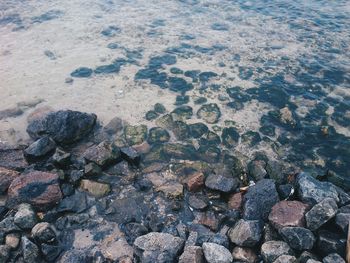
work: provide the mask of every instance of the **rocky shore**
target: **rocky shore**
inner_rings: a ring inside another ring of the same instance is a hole
[[[146,117],[150,119],[157,118],[157,126],[150,129],[144,125],[133,126],[118,118],[113,119],[107,126],[101,126],[96,115],[73,111],[37,111],[30,116],[27,132],[33,140],[31,144],[14,146],[0,144],[0,207],[0,262],[24,262],[28,263],[47,262],[73,263],[88,262],[100,263],[105,262],[214,263],[246,262],[287,263],[291,262],[310,263],[345,263],[346,244],[350,214],[350,195],[340,187],[290,165],[273,160],[263,153],[258,153],[252,158],[217,147],[221,144],[233,149],[239,135],[234,129],[224,128],[221,138],[202,123],[185,124],[184,120],[193,114],[189,106],[179,107],[170,114],[159,103]],[[196,114],[208,123],[214,123],[221,114],[214,104],[206,104]],[[254,134],[247,134],[244,139],[254,141]]]

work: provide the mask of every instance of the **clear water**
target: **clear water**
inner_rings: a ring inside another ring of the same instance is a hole
[[[154,122],[145,120],[145,114],[159,101],[170,111],[174,109],[177,95],[189,95],[189,103],[195,114],[201,105],[193,103],[199,97],[205,97],[208,103],[217,103],[222,113],[218,124],[207,126],[218,133],[224,127],[233,125],[241,136],[249,131],[259,132],[263,140],[252,147],[240,139],[235,149],[249,156],[256,151],[263,150],[273,157],[322,174],[329,170],[336,172],[344,183],[349,185],[350,157],[350,1],[293,1],[281,0],[277,1],[173,0],[156,1],[152,0],[79,0],[43,1],[1,0],[0,8],[0,140],[14,143],[27,140],[25,129],[27,116],[35,109],[46,106],[56,109],[67,108],[96,113],[104,124],[117,115],[133,124],[143,123],[152,128]],[[292,112],[293,125],[279,122],[276,112],[286,107]],[[274,135],[270,131],[261,132],[262,128],[275,128]],[[189,123],[198,121],[194,115]],[[75,71],[82,67],[89,68],[82,71]]]

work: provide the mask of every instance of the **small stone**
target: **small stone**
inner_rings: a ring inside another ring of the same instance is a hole
[[[166,112],[166,108],[164,107],[165,106],[159,103],[157,103],[154,105],[154,109],[157,113],[162,114],[164,114]]]
[[[282,255],[278,257],[273,263],[296,263],[297,261],[296,257],[289,255]]]
[[[336,201],[332,198],[325,198],[325,199],[313,207],[310,211],[305,214],[306,223],[308,228],[313,231],[316,230],[335,216],[338,208],[337,207]]]
[[[261,223],[257,220],[246,220],[240,219],[233,228],[231,228],[228,234],[230,241],[239,246],[250,247],[254,247],[260,240],[262,236],[262,232],[263,228]]]
[[[175,182],[169,182],[171,183],[167,183],[156,188],[156,191],[163,192],[168,198],[173,199],[181,199],[183,196],[183,185]]]
[[[56,143],[50,137],[46,136],[39,139],[33,143],[27,148],[25,149],[24,153],[27,159],[30,160],[35,160],[35,159],[43,157],[54,151],[56,147]]]
[[[70,170],[68,181],[69,179],[69,183],[73,185],[76,185],[79,181],[84,175],[84,174],[83,170],[72,170],[71,172]]]
[[[193,110],[192,107],[188,106],[181,106],[176,108],[171,112],[171,116],[172,116],[174,121],[180,121],[184,122],[186,120],[191,118],[193,114]]]
[[[45,244],[41,244],[41,251],[45,258],[47,260],[50,262],[54,262],[57,257],[58,259],[58,257],[62,251],[63,250],[62,247],[59,246],[46,244],[44,243]]]
[[[286,184],[282,185],[279,185],[277,190],[279,194],[281,199],[287,199],[293,194],[294,190],[293,186],[290,184]]]
[[[57,148],[52,158],[55,163],[56,164],[60,166],[65,167],[70,163],[71,154],[66,152],[61,149]]]
[[[131,147],[124,147],[120,149],[122,158],[132,165],[137,166],[140,164],[141,156],[139,152],[133,148]]]
[[[117,161],[120,157],[120,151],[118,147],[111,143],[106,141],[104,141],[99,144],[91,147],[86,150],[83,155],[86,160],[92,162],[93,162],[102,167],[113,163]]]
[[[85,67],[81,67],[74,70],[71,74],[70,73],[71,77],[82,78],[87,78],[91,76],[93,72],[93,70],[89,68]]]
[[[229,128],[224,128],[222,132],[222,142],[226,147],[231,148],[236,146],[239,140],[240,135],[234,127],[227,127]]]
[[[299,227],[305,227],[305,214],[308,208],[308,206],[298,201],[280,201],[272,207],[271,211],[268,218],[271,224],[278,230],[282,229],[281,228],[290,226],[294,227],[298,226]]]
[[[314,260],[318,262],[317,259],[318,259],[317,256],[308,251],[303,251],[305,252],[302,252],[299,258],[299,262],[301,263],[305,263],[309,260],[312,259],[310,260]]]
[[[266,169],[270,179],[274,179],[278,185],[279,184],[286,183],[286,179],[283,173],[282,167],[280,163],[277,161],[270,160],[267,162]]]
[[[231,263],[233,259],[231,254],[229,250],[223,246],[213,243],[204,242],[202,246],[205,258],[208,263]]]
[[[320,230],[318,233],[317,247],[317,251],[318,251],[320,255],[327,256],[328,254],[335,253],[342,255],[345,255],[346,239],[344,239],[339,235],[335,233],[324,230]]]
[[[101,174],[102,173],[102,169],[97,164],[93,162],[89,163],[84,167],[84,172],[85,176],[97,176]]]
[[[199,210],[204,210],[208,205],[207,201],[203,197],[196,195],[190,195],[189,200],[189,205],[193,208]]]
[[[56,239],[56,235],[52,227],[49,223],[45,222],[43,222],[36,224],[32,229],[31,234],[32,236],[37,242],[42,243],[48,243],[52,242]]]
[[[324,258],[323,258],[322,262],[325,263],[346,263],[344,259],[339,255],[335,253],[331,253],[333,254],[330,254]]]
[[[265,178],[267,176],[267,172],[265,168],[266,166],[266,165],[265,161],[261,160],[255,160],[250,163],[249,162],[248,169],[249,175],[253,177],[255,181],[258,181]]]
[[[100,183],[85,179],[83,180],[81,180],[80,187],[83,190],[87,191],[92,195],[96,197],[101,197],[107,195],[111,190],[111,188],[109,184]]]
[[[159,127],[154,127],[149,130],[148,140],[147,138],[148,143],[152,144],[157,143],[164,143],[169,141],[170,140],[170,136],[167,130],[164,129]]]
[[[145,119],[149,121],[156,119],[159,115],[158,114],[158,113],[152,110],[150,111],[148,111],[145,116]]]
[[[236,246],[233,250],[232,253],[233,260],[236,261],[244,263],[253,263],[257,262],[258,258],[254,250],[250,248]]]
[[[1,143],[0,144],[0,167],[3,167],[9,169],[20,171],[24,170],[28,165],[23,153],[23,147],[17,147],[11,146]],[[2,184],[1,181],[2,181],[1,179],[0,184]]]
[[[305,262],[308,263],[322,263],[322,262],[317,260],[311,259],[309,259]]]
[[[234,209],[239,210],[242,208],[243,196],[241,192],[240,192],[230,195],[228,202],[228,206],[230,209]]]
[[[184,250],[184,251],[180,257],[178,262],[181,263],[202,263],[204,262],[204,258],[202,248],[198,246],[186,246]]]
[[[5,167],[0,167],[0,195],[2,195],[6,194],[8,188],[13,180],[19,176],[20,174],[16,171],[4,168]]]
[[[205,124],[201,123],[196,123],[188,125],[190,133],[193,138],[199,138],[208,132],[209,129],[208,128]]]
[[[205,183],[206,187],[213,190],[217,190],[223,192],[228,192],[232,191],[236,188],[238,187],[238,180],[235,180],[235,178],[221,175],[222,174],[216,174],[212,173],[206,178]]]
[[[194,192],[199,190],[200,189],[204,186],[204,174],[201,172],[196,172],[187,178],[186,183],[187,188],[190,192]]]
[[[20,206],[19,204],[18,210],[15,215],[14,218],[14,223],[18,226],[23,229],[30,229],[36,224],[37,220],[36,214],[30,204],[21,204]]]
[[[342,233],[348,233],[348,228],[350,220],[350,213],[338,213],[335,218],[335,225],[340,229],[344,232]]]
[[[209,103],[211,104],[206,104],[201,106],[197,113],[197,117],[204,120],[205,122],[209,124],[213,124],[217,123],[220,117],[221,117],[221,113],[220,109],[217,104],[213,103]]]
[[[37,263],[39,258],[39,250],[37,246],[26,237],[24,237],[26,236],[22,237],[21,242],[23,254],[23,258],[26,263]]]
[[[308,229],[301,227],[284,227],[280,232],[281,235],[285,241],[289,244],[291,248],[298,250],[311,250],[316,240],[316,239],[313,233]]]
[[[12,249],[16,249],[17,248],[19,244],[21,239],[21,235],[17,233],[9,233],[11,234],[7,234],[5,240],[5,244]],[[1,263],[1,259],[0,261]]]
[[[87,262],[88,256],[86,252],[81,250],[73,249],[71,249],[67,251],[58,259],[57,263],[74,263]]]
[[[293,255],[293,251],[292,250],[287,243],[286,243],[282,241],[268,241],[263,244],[261,248],[261,253],[265,263],[273,263],[279,256],[284,255]]]
[[[214,212],[210,211],[205,211],[207,212],[196,212],[195,214],[195,218],[194,222],[205,226],[209,228],[214,231],[217,231],[219,226],[219,221]]]
[[[147,126],[145,125],[141,125],[135,126],[127,125],[124,129],[125,138],[128,144],[131,145],[135,145],[140,144],[146,140],[147,136]]]
[[[0,262],[6,263],[10,257],[10,247],[6,245],[0,245]]]

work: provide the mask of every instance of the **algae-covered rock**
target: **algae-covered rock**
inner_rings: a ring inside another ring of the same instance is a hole
[[[145,119],[149,121],[156,119],[159,115],[158,114],[158,113],[152,110],[150,111],[148,111],[145,116]]]
[[[154,111],[160,114],[164,114],[166,111],[166,109],[163,104],[159,103],[156,103],[154,106]]]
[[[124,130],[126,142],[132,145],[140,144],[146,140],[147,136],[147,126],[145,125],[138,125],[134,126],[130,125],[127,125]]]
[[[193,114],[193,110],[192,107],[188,106],[182,106],[178,107],[171,112],[171,114],[174,120],[177,120],[184,121],[191,118]]]
[[[199,138],[204,135],[204,134],[208,132],[208,128],[205,124],[201,123],[194,123],[189,125],[190,135],[194,138]]]
[[[165,154],[167,154],[170,158],[179,159],[189,160],[193,160],[197,159],[197,152],[195,148],[191,145],[187,145],[178,143],[174,143],[170,144],[166,144],[163,146],[163,150]]]
[[[171,129],[174,134],[176,138],[176,139],[180,140],[184,140],[188,138],[189,138],[189,128],[187,124],[181,121],[175,121],[173,124],[172,129]]]
[[[204,120],[206,122],[210,124],[212,124],[217,123],[221,115],[221,113],[220,109],[217,104],[213,103],[209,103],[211,104],[206,104],[202,106],[201,107],[198,111],[197,113],[197,117]]]
[[[222,140],[223,144],[227,147],[233,147],[237,145],[238,141],[240,136],[236,129],[233,127],[227,127],[229,128],[224,128],[222,132]]]
[[[152,144],[157,143],[161,143],[168,142],[170,138],[170,136],[167,130],[159,127],[154,127],[149,130],[148,139],[147,138],[148,143]]]
[[[157,119],[156,122],[157,126],[158,126],[165,129],[171,129],[173,125],[174,121],[173,117],[171,116],[173,115],[167,114]]]

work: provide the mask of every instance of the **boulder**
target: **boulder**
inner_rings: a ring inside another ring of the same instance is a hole
[[[7,190],[10,185],[12,181],[20,175],[19,172],[2,167],[0,167],[0,195],[2,195],[6,194]]]
[[[316,205],[308,212],[305,215],[307,227],[312,231],[316,230],[336,215],[338,208],[336,202],[333,198],[325,198],[325,199]]]
[[[240,219],[236,224],[228,233],[228,235],[231,241],[235,244],[239,246],[250,247],[254,247],[260,240],[262,236],[263,226],[260,221],[256,220],[246,220]]]
[[[288,244],[282,241],[268,241],[263,244],[261,248],[261,254],[263,258],[265,263],[271,263],[275,261],[279,256],[284,255],[293,255],[293,251],[292,250]]]
[[[214,243],[204,242],[202,246],[205,258],[208,263],[231,263],[233,259],[231,254],[229,250],[223,246]]]
[[[303,250],[311,250],[316,240],[316,239],[313,233],[308,229],[300,227],[283,227],[285,228],[281,229],[280,233],[284,240],[289,244],[291,248],[302,251]]]

